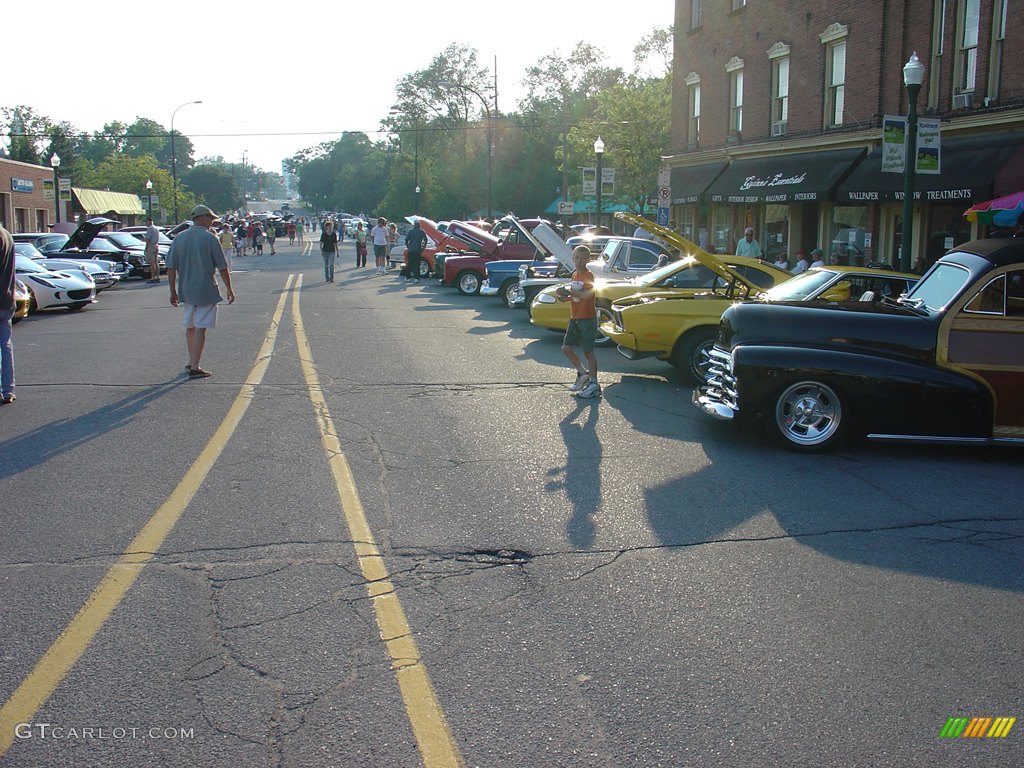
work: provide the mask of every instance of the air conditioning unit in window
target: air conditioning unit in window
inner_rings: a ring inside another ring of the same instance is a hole
[[[771,124],[771,136],[776,137],[785,135],[787,131],[787,121],[773,121]]]
[[[973,94],[968,92],[969,93],[962,93],[953,95],[953,109],[967,109],[972,107],[973,103]]]

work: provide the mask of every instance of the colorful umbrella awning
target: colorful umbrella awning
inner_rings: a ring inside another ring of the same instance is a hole
[[[1024,210],[1024,191],[976,204],[963,213],[968,221],[1004,227],[1016,226],[1021,215]]]

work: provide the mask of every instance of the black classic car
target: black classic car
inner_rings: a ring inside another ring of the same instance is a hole
[[[709,415],[726,420],[743,416],[764,415],[771,430],[788,448],[806,451],[824,449],[849,431],[880,441],[962,444],[1024,444],[1024,239],[992,239],[964,243],[940,258],[906,297],[840,304],[742,303],[727,309],[722,316],[709,376],[693,394],[693,403]]]

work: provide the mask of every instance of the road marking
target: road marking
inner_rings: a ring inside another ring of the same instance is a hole
[[[312,248],[312,241],[307,241],[303,247],[301,255],[306,256],[310,255]]]
[[[344,454],[320,384],[301,316],[300,303],[302,275],[297,280],[292,306],[292,311],[299,357],[328,463],[335,481],[344,516],[354,543],[357,561],[363,575],[381,636],[385,643],[413,732],[425,768],[455,768],[464,764],[436,695],[393,584],[366,518],[354,479]]]
[[[106,574],[79,611],[0,710],[0,759],[14,741],[16,725],[30,720],[76,663],[141,573],[144,566],[154,557],[198,490],[239,424],[268,368],[294,275],[289,275],[256,361],[223,421],[171,494],[145,525]]]

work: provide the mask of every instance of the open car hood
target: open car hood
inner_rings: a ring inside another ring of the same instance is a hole
[[[451,221],[446,234],[456,238],[474,250],[485,256],[490,256],[496,253],[500,241],[495,236],[488,232],[464,221]]]
[[[419,222],[421,229],[434,244],[435,249],[442,252],[447,246],[458,247],[469,244],[461,240],[456,238],[453,233],[443,232],[438,229],[436,222],[425,217],[415,215],[405,216],[406,221],[412,224]]]
[[[571,272],[576,269],[572,259],[572,250],[553,228],[545,222],[540,222],[529,234],[532,240],[539,241],[538,245],[543,246],[543,250],[555,257],[563,266]]]
[[[119,225],[119,222],[103,217],[95,217],[87,220],[80,224],[69,237],[69,239],[61,249],[75,248],[82,249],[87,249],[94,238],[101,231],[109,224]]]
[[[676,232],[630,212],[616,212],[614,217],[642,227],[674,247],[680,250],[682,254],[694,257],[702,264],[727,281],[735,282],[748,288],[751,296],[760,295],[765,290],[729,267],[717,257]]]

